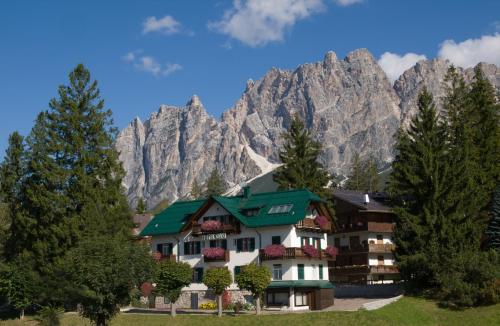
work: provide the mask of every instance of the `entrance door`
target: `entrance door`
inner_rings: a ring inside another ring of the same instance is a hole
[[[191,309],[198,309],[198,293],[191,293]]]
[[[309,309],[312,310],[317,310],[315,296],[315,290],[308,292],[308,297]]]

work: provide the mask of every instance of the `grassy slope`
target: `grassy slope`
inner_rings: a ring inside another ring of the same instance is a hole
[[[213,316],[190,316],[180,315],[173,320],[167,315],[152,315],[122,314],[113,320],[112,325],[136,326],[141,325],[202,325],[206,326],[217,325],[313,325],[368,325],[372,326],[381,325],[493,325],[500,325],[500,305],[470,309],[462,311],[452,311],[438,308],[435,303],[421,299],[411,298],[405,298],[397,302],[375,311],[341,312],[328,312],[297,314],[269,315],[258,317],[252,315],[248,316],[228,316],[221,318]],[[86,321],[75,315],[65,315],[62,325],[91,325]],[[34,323],[22,323],[14,321],[4,321],[1,325],[25,325]]]

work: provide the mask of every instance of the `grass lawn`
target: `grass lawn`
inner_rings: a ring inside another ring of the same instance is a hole
[[[155,315],[121,314],[112,321],[111,325],[139,326],[144,325],[202,325],[206,326],[217,325],[325,325],[368,325],[372,326],[381,325],[471,325],[500,325],[500,304],[493,306],[469,309],[462,311],[454,311],[438,308],[434,302],[422,299],[406,297],[399,301],[374,311],[340,312],[320,312],[297,314],[268,315],[257,317],[252,315],[240,316],[226,316],[222,318],[214,316],[196,316],[180,315],[174,319],[167,315]],[[62,325],[90,325],[89,322],[73,314],[66,314],[63,319]],[[0,325],[36,325],[33,321],[28,320],[23,323],[17,320],[10,320],[6,321],[0,321]]]

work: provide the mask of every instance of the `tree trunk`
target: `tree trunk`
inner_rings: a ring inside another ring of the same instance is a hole
[[[218,316],[221,317],[222,317],[222,308],[223,310],[222,303],[222,295],[218,295],[217,297],[218,303]]]
[[[106,326],[106,320],[105,316],[101,314],[102,315],[98,315],[97,318],[96,322],[96,326]]]
[[[24,319],[25,311],[23,307],[20,312],[20,319],[23,320]]]
[[[256,314],[259,315],[261,314],[261,298],[259,294],[256,298],[255,303],[256,301]]]
[[[175,302],[171,301],[170,306],[171,313],[171,317],[176,317],[176,311]]]

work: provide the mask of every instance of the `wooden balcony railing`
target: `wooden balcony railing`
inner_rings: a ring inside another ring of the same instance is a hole
[[[168,261],[175,262],[176,260],[176,256],[175,254],[171,254],[169,255],[161,255],[160,260],[161,261]]]
[[[225,249],[224,254],[222,257],[214,258],[209,258],[205,256],[203,256],[204,261],[205,263],[214,262],[228,262],[229,260],[229,251]]]
[[[205,234],[224,233],[239,233],[240,231],[239,224],[235,222],[235,223],[222,224],[222,225],[221,229],[217,230],[209,231],[203,231],[201,228],[201,224],[197,223],[193,224],[192,230],[192,234],[196,236],[197,235]]]
[[[371,253],[389,253],[393,251],[395,247],[393,244],[357,244],[359,245],[348,247],[340,247],[339,250],[339,254],[349,254],[366,253],[370,252]]]
[[[355,222],[357,223],[344,224],[340,224],[334,233],[341,233],[361,231],[384,232],[393,232],[394,223],[380,222]]]
[[[398,270],[397,266],[391,265],[378,265],[376,266],[370,266],[370,273],[375,274],[380,274],[395,273],[399,273],[399,268]]]
[[[332,268],[333,275],[345,275],[368,274],[395,274],[399,273],[398,267],[391,265],[379,265],[375,266],[361,265],[354,265],[352,266],[336,266]]]
[[[296,226],[297,229],[301,229],[314,232],[322,232],[320,233],[326,232],[330,232],[331,230],[331,222],[329,221],[322,227],[315,223],[314,219],[306,218],[297,223]]]
[[[264,248],[259,251],[260,259],[262,261],[273,260],[296,259],[315,259],[331,261],[335,261],[336,258],[326,254],[324,250],[319,250],[319,254],[318,257],[311,257],[304,253],[303,248],[292,247],[285,248],[285,252],[283,256],[278,257],[266,255]]]

